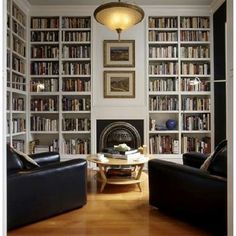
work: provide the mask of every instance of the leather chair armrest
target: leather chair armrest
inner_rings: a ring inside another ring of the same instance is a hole
[[[207,155],[202,153],[194,152],[190,152],[188,153],[184,153],[183,156],[183,164],[189,166],[197,168],[200,168],[203,163],[209,155]]]
[[[29,155],[32,159],[33,159],[41,166],[42,166],[53,163],[60,162],[60,156],[58,152],[44,152],[42,153],[33,154]]]

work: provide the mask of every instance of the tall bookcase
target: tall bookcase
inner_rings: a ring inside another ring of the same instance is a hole
[[[207,153],[211,153],[211,112],[211,58],[210,49],[211,41],[210,16],[149,16],[148,19],[148,87],[149,131],[148,130],[149,153],[158,155],[161,157],[177,157],[186,152],[193,151]],[[167,128],[166,123],[167,120],[174,120],[177,126]]]
[[[30,77],[30,130],[31,140],[35,142],[37,151],[51,150],[60,152],[63,157],[71,156],[81,154],[81,155],[90,153],[91,147],[90,148],[91,98],[91,20],[89,16],[56,16],[51,17],[31,16],[31,31],[30,46],[31,50],[30,61],[31,66]]]
[[[26,151],[26,140],[27,136],[26,132],[27,120],[26,108],[27,104],[27,89],[26,85],[27,63],[27,47],[26,43],[27,33],[27,15],[14,1],[8,0],[7,3],[7,128],[7,142],[12,146],[17,149],[22,151]]]

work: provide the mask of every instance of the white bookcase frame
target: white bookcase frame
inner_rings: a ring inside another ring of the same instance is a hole
[[[181,13],[177,10],[173,15],[168,13],[167,14],[163,13],[159,14],[157,12],[153,14],[149,13],[146,19],[146,23],[147,31],[146,35],[147,49],[146,48],[147,56],[147,115],[148,113],[147,122],[148,132],[147,141],[149,153],[152,149],[150,143],[150,137],[156,135],[168,135],[172,136],[179,141],[178,148],[178,153],[175,154],[171,153],[152,153],[154,157],[177,161],[181,158],[183,151],[181,139],[183,135],[200,137],[209,136],[211,139],[211,143],[209,149],[210,153],[214,146],[213,133],[214,128],[213,123],[213,113],[214,109],[213,104],[214,99],[213,94],[214,89],[212,81],[213,69],[213,63],[212,28],[212,17],[210,13],[202,13],[188,14],[181,12]],[[169,61],[173,62],[178,61],[178,72],[176,76],[178,80],[178,91],[149,91],[149,83],[152,79],[167,78],[172,77],[172,75],[150,75],[149,70],[149,65],[156,62],[167,62]],[[210,85],[210,91],[181,91],[181,78],[184,78],[181,68],[181,63],[184,62],[195,62],[193,63],[207,62],[210,67],[210,71],[209,75],[186,74],[186,77],[191,78],[199,77],[201,79],[206,78]],[[200,115],[206,113],[211,115],[210,119],[211,127],[209,130],[182,130],[181,116],[184,114]],[[177,96],[179,105],[177,111],[166,111],[150,110],[150,98],[156,96]],[[210,98],[210,110],[205,111],[187,110],[182,110],[182,99],[185,97],[189,97]],[[209,57],[205,58],[181,58],[181,46],[185,44],[189,46],[194,45],[209,45]],[[174,46],[172,45],[177,45],[178,58],[160,58],[154,59],[149,57],[150,46],[158,46],[156,45],[165,47],[167,45]],[[180,28],[180,21],[181,17],[191,17],[208,17],[210,24],[208,29],[202,28],[195,29],[191,28]],[[181,31],[186,30],[209,30],[209,42],[204,42],[199,41],[185,42],[181,41]],[[166,32],[176,31],[178,36],[178,41],[167,42],[151,41],[149,39],[149,32],[151,29]],[[160,29],[149,27],[149,21],[150,17],[156,18],[177,17],[178,25],[174,28],[162,28]],[[150,123],[150,118],[157,119],[162,116],[160,124],[164,127],[164,120],[176,118],[177,122],[177,130],[151,130]]]

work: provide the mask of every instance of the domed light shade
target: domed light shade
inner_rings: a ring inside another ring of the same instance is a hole
[[[121,2],[117,2],[113,2],[101,5],[94,12],[94,16],[97,22],[98,22],[108,27],[108,28],[117,32],[120,39],[120,33],[125,30],[142,21],[144,17],[144,11],[139,7],[135,5],[130,4]]]

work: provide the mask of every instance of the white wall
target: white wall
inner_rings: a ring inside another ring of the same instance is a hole
[[[103,68],[103,40],[117,40],[118,36],[117,33],[109,30],[105,27],[101,25],[94,20],[93,29],[93,86],[92,90],[93,94],[92,109],[92,130],[96,131],[96,119],[142,119],[146,121],[147,112],[146,111],[146,81],[145,77],[146,73],[146,56],[145,37],[146,39],[145,30],[145,22],[143,21],[139,24],[133,27],[127,31],[121,33],[121,40],[135,40],[135,67],[131,68]],[[135,70],[135,98],[123,99],[125,98],[104,98],[103,91],[104,91],[103,74],[104,71],[122,71],[120,70],[128,71]],[[96,136],[92,136],[92,148],[93,148],[92,152],[96,152],[96,148],[94,144],[96,144]]]

